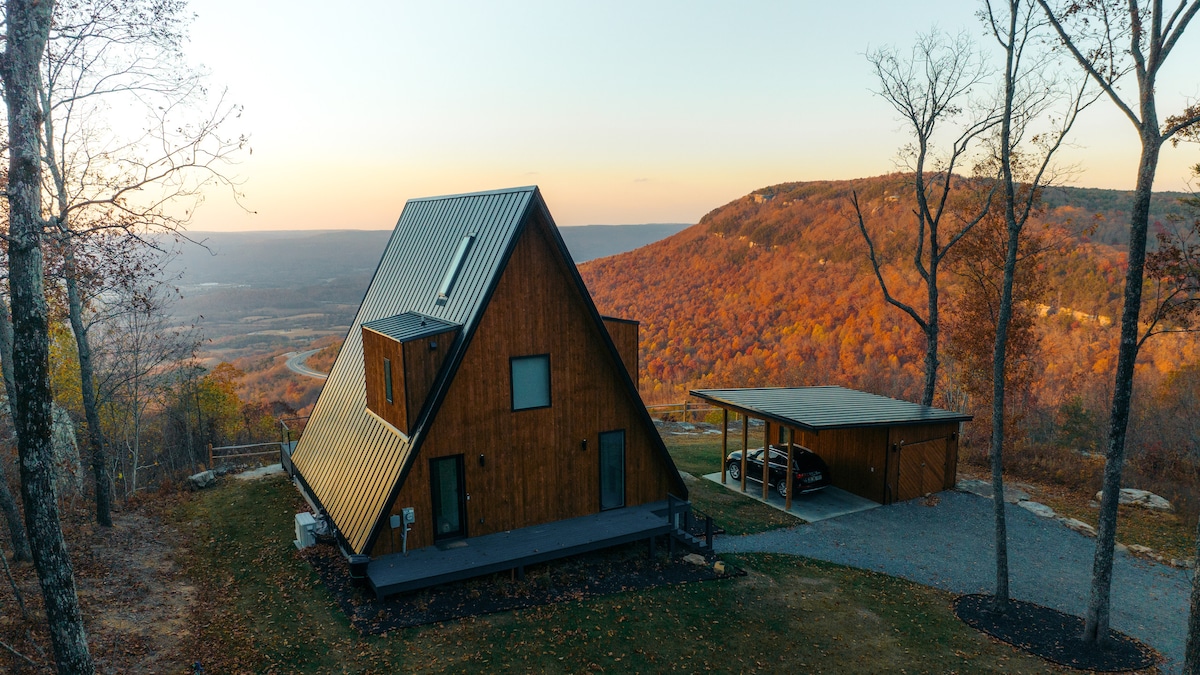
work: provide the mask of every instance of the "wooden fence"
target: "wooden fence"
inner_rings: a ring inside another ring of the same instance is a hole
[[[267,455],[278,455],[280,451],[280,442],[268,442],[240,445],[235,445],[215,447],[210,444],[208,445],[209,459],[208,465],[210,469],[215,466],[214,462],[237,458],[259,457]],[[248,450],[254,448],[271,448],[266,450],[251,452],[235,452],[237,451]]]
[[[685,401],[681,403],[653,405],[645,406],[651,417],[677,419],[682,422],[701,421],[709,412],[722,410],[720,408],[704,404],[694,403]]]

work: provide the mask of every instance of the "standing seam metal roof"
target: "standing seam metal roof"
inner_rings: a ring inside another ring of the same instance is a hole
[[[415,312],[404,313],[365,323],[361,326],[401,342],[405,342],[428,336],[446,332],[461,327],[459,324],[444,321]]]
[[[812,387],[691,390],[691,395],[719,404],[735,407],[752,415],[757,414],[783,424],[814,431],[826,429],[923,424],[951,423],[971,420],[972,416],[836,386]]]
[[[639,396],[607,332],[536,187],[411,200],[407,202],[292,459],[304,486],[333,521],[344,543],[356,554],[369,549],[387,507],[402,484],[410,464],[462,358],[521,232],[536,211],[549,225],[557,246],[604,337],[617,369],[634,398]],[[450,327],[461,326],[451,344],[440,373],[406,437],[366,412],[361,327],[389,326],[422,315]],[[474,236],[448,298],[438,298],[438,287],[463,236]],[[676,488],[684,496],[687,491],[657,433],[652,433],[663,459],[674,475]],[[653,431],[653,423],[642,407],[643,424]]]
[[[361,325],[413,311],[450,324],[467,327],[456,336],[447,355],[447,363],[457,361],[518,231],[527,216],[537,188],[531,187],[469,195],[410,200],[404,209],[292,459],[312,495],[331,518],[351,550],[362,552],[397,480],[429,407],[419,414],[407,439],[370,415],[366,414]],[[458,243],[466,234],[476,237],[447,300],[438,300],[437,289]]]

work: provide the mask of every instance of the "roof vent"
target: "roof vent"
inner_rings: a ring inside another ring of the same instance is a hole
[[[438,300],[447,300],[465,261],[466,256],[474,240],[474,235],[466,235],[460,242],[451,260],[451,262],[443,278],[438,290]]]

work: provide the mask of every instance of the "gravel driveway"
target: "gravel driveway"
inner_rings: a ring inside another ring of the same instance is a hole
[[[794,554],[888,574],[957,593],[991,592],[994,588],[994,535],[991,499],[949,490],[940,494],[937,506],[926,506],[918,499],[789,529],[742,536],[722,536],[714,543],[718,552],[774,552]],[[1095,540],[1073,531],[1054,520],[1039,517],[1009,503],[1006,518],[1009,541],[1010,588],[1012,596],[1082,616],[1087,605]],[[1149,644],[1167,657],[1166,672],[1178,672],[1182,661],[1191,573],[1118,552],[1115,557],[1111,626]]]

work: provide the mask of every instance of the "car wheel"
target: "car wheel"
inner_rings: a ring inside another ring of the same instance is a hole
[[[740,467],[739,463],[735,462],[730,462],[728,465],[728,472],[731,479],[736,481],[740,480],[741,476]]]
[[[787,499],[787,482],[786,477],[778,480],[775,487],[781,498]]]

